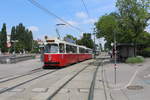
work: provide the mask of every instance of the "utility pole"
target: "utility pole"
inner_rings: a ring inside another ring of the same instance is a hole
[[[117,59],[116,61],[117,56],[116,53],[117,55],[116,46],[116,31],[114,31],[114,81],[116,86],[116,72],[117,64],[116,66]]]
[[[94,29],[94,34],[93,32],[94,38],[94,60],[96,57],[96,45],[95,44],[96,32],[95,27]]]
[[[94,60],[96,57],[96,50],[95,39],[95,34],[97,33],[94,33]]]

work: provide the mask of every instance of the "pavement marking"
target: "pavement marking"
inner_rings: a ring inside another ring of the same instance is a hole
[[[48,88],[35,88],[31,90],[33,91],[31,92],[41,93],[49,91],[48,90]]]
[[[112,89],[114,90],[121,90],[126,88],[131,85],[135,78],[140,69],[141,68],[138,68],[135,73],[134,73],[132,77],[128,83],[129,84],[127,84],[123,87],[117,88]]]
[[[135,73],[134,73],[132,77],[128,83],[128,84],[123,87],[126,88],[131,85],[131,84],[135,78],[137,74],[140,69],[141,68],[138,68]]]
[[[88,93],[89,91],[89,89],[85,89],[81,88],[83,89],[79,89],[79,92],[84,93]]]

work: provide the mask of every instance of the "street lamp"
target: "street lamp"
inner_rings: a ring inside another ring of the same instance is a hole
[[[66,25],[67,24],[60,23],[58,24],[56,24],[56,32],[58,36],[58,38],[59,40],[61,36],[60,35],[59,31],[57,27],[58,26]]]

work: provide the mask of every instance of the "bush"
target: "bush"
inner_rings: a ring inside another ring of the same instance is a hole
[[[145,57],[150,57],[150,47],[146,48],[145,47],[142,51],[141,55]]]
[[[129,57],[126,61],[126,63],[139,63],[144,62],[144,58],[142,56],[139,56],[135,57]]]

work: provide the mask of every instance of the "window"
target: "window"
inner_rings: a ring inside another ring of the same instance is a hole
[[[66,48],[66,52],[69,53],[77,53],[77,47],[76,46],[68,45],[67,43]]]
[[[70,45],[66,45],[66,53],[72,53],[71,50],[71,46]]]
[[[77,47],[76,46],[72,46],[73,53],[77,53]]]
[[[58,53],[58,45],[56,44],[47,44],[45,47],[44,52],[47,53]]]
[[[79,53],[86,53],[86,50],[83,48],[79,47]]]
[[[61,53],[65,53],[64,45],[65,44],[61,43],[59,45],[59,52]]]

